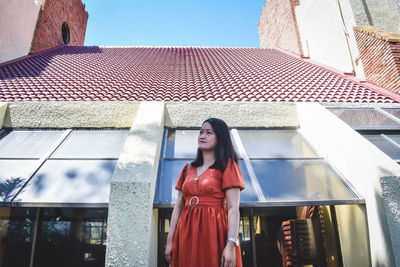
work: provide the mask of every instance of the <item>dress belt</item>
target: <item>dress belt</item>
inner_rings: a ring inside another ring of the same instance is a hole
[[[225,198],[223,199],[219,199],[214,197],[208,196],[189,196],[185,197],[185,206],[190,206],[188,207],[194,208],[198,206],[220,207],[225,207]]]

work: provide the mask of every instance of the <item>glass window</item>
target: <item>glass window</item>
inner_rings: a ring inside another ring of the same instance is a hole
[[[108,203],[111,178],[117,161],[115,160],[48,160],[32,178],[27,184],[22,192],[17,195],[16,200],[22,203],[88,203],[97,204]]]
[[[168,130],[168,134],[166,142],[166,158],[177,158],[192,159],[196,157],[197,149],[197,138],[200,130]]]
[[[37,164],[38,160],[0,160],[0,201],[5,202],[9,202],[15,195],[25,183],[35,169],[35,165]]]
[[[50,158],[89,158],[93,159],[118,158],[122,150],[125,141],[129,133],[129,130],[73,130],[60,146],[53,154]]]
[[[198,143],[197,141],[199,133],[199,129],[197,130],[178,130],[168,129],[167,138],[165,141],[166,150],[165,153],[165,158],[172,159],[172,158],[181,159],[192,159],[196,158]],[[232,142],[235,147],[234,140],[231,135]],[[235,146],[236,152],[237,150]]]
[[[250,160],[264,194],[267,202],[296,201],[325,200],[336,200],[356,199],[356,196],[342,183],[334,172],[321,160]]]
[[[186,163],[190,163],[190,161],[180,160],[164,160],[163,165],[160,169],[158,184],[156,189],[155,198],[154,202],[156,206],[159,204],[168,204],[176,202],[177,192],[175,188],[179,175],[183,168]],[[244,183],[246,188],[247,189],[241,192],[241,202],[248,202],[257,201],[258,198],[253,189],[252,184],[245,167],[243,160],[239,160],[239,166],[244,178]]]
[[[386,154],[390,157],[395,160],[400,160],[400,148],[386,139],[381,135],[365,135],[363,136],[367,139]],[[388,137],[396,142],[400,141],[400,135],[388,135]]]
[[[297,131],[293,130],[239,130],[238,132],[249,158],[300,158],[317,157],[313,150],[310,147],[303,139]]]
[[[36,218],[36,208],[18,208],[0,207],[0,266],[6,267],[23,266],[29,266],[30,262],[33,238]]]
[[[63,131],[47,130],[37,130],[33,131],[29,130],[14,130],[8,134],[0,140],[0,158],[40,158],[46,155],[51,147],[58,139],[62,135]]]
[[[373,109],[334,109],[328,109],[336,115],[350,126],[356,128],[378,128],[376,127],[383,128],[393,128],[400,127],[400,124],[379,112]]]
[[[35,254],[35,266],[63,266],[67,267],[74,266],[105,266],[105,260],[107,216],[107,209],[83,209],[61,208],[42,208]]]

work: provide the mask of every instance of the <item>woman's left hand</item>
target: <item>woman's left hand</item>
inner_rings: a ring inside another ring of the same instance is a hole
[[[224,249],[221,260],[221,267],[235,267],[236,265],[235,248],[235,244],[232,242],[227,242],[227,243]]]

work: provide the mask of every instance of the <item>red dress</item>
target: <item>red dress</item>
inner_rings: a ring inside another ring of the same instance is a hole
[[[177,182],[175,189],[181,190],[185,199],[185,205],[181,212],[174,236],[173,242],[172,259],[172,267],[185,267],[189,266],[208,267],[219,267],[221,263],[221,257],[226,244],[228,225],[228,221],[227,210],[225,204],[225,189],[236,187],[243,191],[244,188],[243,177],[239,168],[238,164],[231,161],[224,172],[214,169],[208,169],[200,175],[198,182],[194,181],[197,174],[197,167],[190,166],[187,171],[186,180],[182,171]],[[235,251],[237,267],[242,267],[240,246],[237,246]],[[196,207],[197,199],[192,196],[196,196],[200,199]]]

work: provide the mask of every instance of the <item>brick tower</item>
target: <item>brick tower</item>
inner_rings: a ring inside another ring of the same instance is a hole
[[[63,44],[68,45],[83,45],[84,41],[88,17],[88,13],[85,9],[85,5],[79,0],[45,0],[41,7],[31,45],[30,53],[34,53]]]
[[[14,0],[12,1],[0,1],[0,63],[9,61],[30,54],[42,51],[63,44],[68,45],[84,45],[84,40],[88,18],[88,14],[81,0]]]

